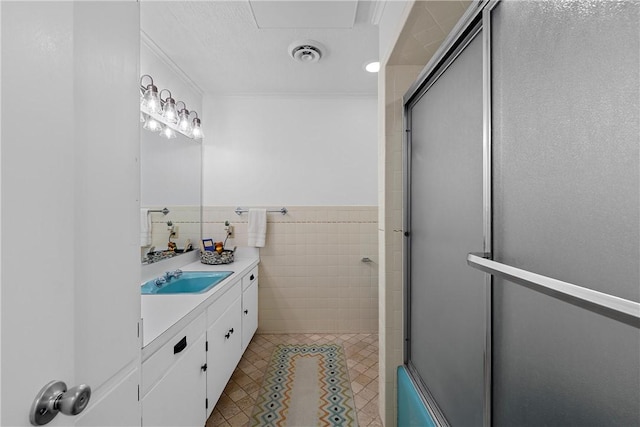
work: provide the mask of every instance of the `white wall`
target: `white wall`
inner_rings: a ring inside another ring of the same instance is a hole
[[[253,96],[205,97],[203,124],[205,134],[203,168],[203,206],[260,206],[377,205],[377,100],[375,96],[308,96]]]

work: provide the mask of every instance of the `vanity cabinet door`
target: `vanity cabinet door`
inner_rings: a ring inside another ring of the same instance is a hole
[[[204,351],[206,337],[203,333],[194,343],[187,342],[183,350],[185,354],[171,366],[166,374],[146,395],[142,401],[142,426],[196,426],[201,427],[206,423],[207,411],[205,406],[206,384],[206,373],[203,367],[206,359]]]
[[[238,297],[230,304],[225,312],[213,323],[208,327],[207,332],[208,349],[207,354],[207,396],[208,402],[207,417],[211,413],[214,407],[241,358],[242,352],[241,346],[242,342],[241,297]]]
[[[247,347],[257,329],[258,323],[258,281],[256,278],[243,293],[242,298],[242,347],[243,353]]]

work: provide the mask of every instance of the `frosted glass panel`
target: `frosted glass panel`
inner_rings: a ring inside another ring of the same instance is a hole
[[[640,60],[640,3],[607,1],[553,2],[501,2],[492,13],[494,224],[494,259],[509,265],[635,301],[640,301],[640,208],[639,138]],[[637,329],[501,280],[494,280],[494,379],[493,413],[495,426],[535,426],[640,425],[640,335]]]
[[[640,369],[639,360],[640,344],[636,328],[504,280],[495,280],[494,285],[494,344],[493,363],[494,369],[493,390],[494,426],[556,426],[560,427],[613,426],[640,426]]]
[[[485,317],[484,274],[466,266],[467,252],[483,250],[482,196],[482,49],[481,36],[477,36],[410,111],[412,127],[411,152],[411,300],[410,359],[446,417],[453,426],[482,426],[483,406],[483,365]]]

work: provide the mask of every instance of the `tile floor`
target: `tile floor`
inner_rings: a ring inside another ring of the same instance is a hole
[[[207,422],[205,427],[239,427],[248,426],[255,400],[261,388],[263,375],[276,344],[312,344],[341,343],[344,347],[357,413],[359,427],[382,427],[378,409],[378,334],[343,334],[333,335],[311,334],[256,334],[244,354]]]

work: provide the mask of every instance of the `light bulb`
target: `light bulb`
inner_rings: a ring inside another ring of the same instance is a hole
[[[158,91],[156,86],[152,84],[149,84],[146,89],[142,100],[142,105],[149,113],[158,114],[162,111],[160,100],[158,96]]]
[[[187,134],[191,134],[192,128],[191,129],[191,124],[189,120],[189,113],[186,109],[182,109],[179,114],[178,127],[178,129],[182,132]]]
[[[193,123],[192,134],[195,140],[196,139],[202,139],[204,135],[203,134],[201,127],[201,123],[200,119],[197,117],[193,119]]]
[[[176,108],[176,104],[174,99],[171,94],[171,92],[167,89],[163,89],[160,93],[160,99],[163,105],[162,110],[162,115],[168,123],[176,124],[178,120],[178,116]],[[162,93],[166,91],[168,94],[165,99],[162,99]]]
[[[143,128],[154,132],[160,131],[162,129],[162,125],[156,120],[153,117],[149,116],[143,126]]]
[[[162,136],[168,139],[172,139],[176,138],[176,134],[175,131],[168,126],[164,126],[161,131],[160,134]]]
[[[173,98],[169,97],[165,102],[162,115],[168,122],[174,124],[178,122],[178,116]]]

